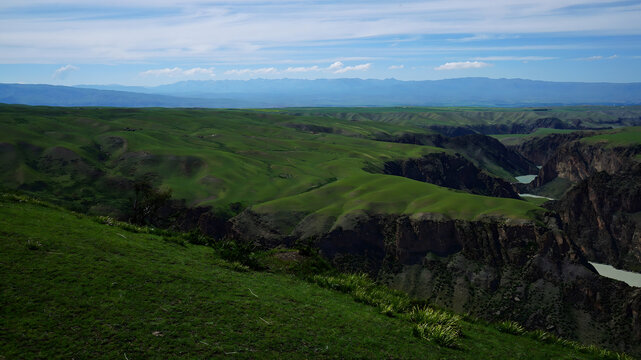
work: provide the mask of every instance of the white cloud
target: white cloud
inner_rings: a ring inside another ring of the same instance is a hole
[[[344,64],[342,62],[338,61],[337,61],[330,65],[328,69],[331,71],[335,71],[339,70],[344,67]]]
[[[512,39],[516,39],[520,37],[518,35],[496,34],[478,34],[474,35],[465,37],[448,39],[448,41],[455,42],[469,42],[489,40],[497,40]]]
[[[332,71],[336,74],[340,74],[345,73],[351,71],[366,71],[371,68],[371,63],[361,64],[353,66],[344,66],[343,62],[337,61],[329,66],[328,70]]]
[[[65,79],[70,73],[76,71],[78,68],[76,66],[70,65],[65,65],[55,70],[53,74],[52,73],[52,78],[57,79]]]
[[[386,37],[413,38],[442,34],[453,37],[460,36],[459,42],[500,38],[517,34],[554,34],[558,32],[570,32],[588,37],[594,34],[640,36],[641,32],[641,6],[633,1],[537,0],[496,0],[492,1],[444,0],[392,2],[374,1],[365,6],[359,1],[343,1],[339,2],[294,0],[272,1],[187,0],[179,2],[167,0],[116,0],[94,5],[95,1],[77,0],[5,0],[0,3],[0,63],[60,63],[84,61],[96,61],[102,63],[165,59],[187,59],[247,64],[249,59],[259,59],[257,55],[278,57],[265,51],[323,42],[356,44],[348,55],[379,55],[380,49],[369,50],[358,46],[358,41],[379,40]],[[313,56],[327,53],[327,47],[320,43],[320,47]],[[55,5],[57,11],[45,12],[40,9]],[[308,54],[314,51],[310,46],[302,48]]]
[[[610,56],[605,57],[600,55],[593,56],[585,58],[580,58],[579,60],[595,61],[602,60],[612,60],[618,58],[618,55],[615,54]]]
[[[472,59],[479,61],[540,61],[551,60],[558,59],[555,57],[533,56],[490,56],[488,57],[479,57]]]
[[[183,69],[179,67],[173,67],[175,68],[152,69],[145,71],[140,73],[141,76],[172,77],[192,77],[201,76],[214,77],[215,75],[213,68],[203,68],[197,67],[189,69]]]
[[[277,69],[273,67],[268,67],[270,68],[248,69],[234,69],[226,71],[225,72],[226,75],[254,75],[273,74],[280,73]]]
[[[400,64],[402,65],[392,65],[387,68],[390,70],[403,69],[404,67],[404,65]]]
[[[308,67],[289,67],[283,71],[286,73],[293,73],[312,72],[321,71],[321,68],[316,65]]]
[[[464,62],[449,62],[434,68],[434,69],[439,71],[444,70],[451,70],[470,69],[474,69],[487,67],[492,65],[487,63],[478,61],[466,61]]]
[[[345,64],[340,61],[336,61],[325,68],[315,65],[307,67],[289,67],[281,71],[274,67],[272,67],[253,69],[248,68],[242,69],[232,69],[224,72],[225,75],[234,75],[238,76],[247,75],[261,75],[270,74],[293,73],[318,72],[331,72],[337,74],[341,74],[352,71],[365,71],[371,68],[371,63],[362,64],[351,66],[345,66]]]
[[[213,73],[213,68],[205,68],[195,67],[197,68],[193,68],[185,70],[184,73],[186,76],[199,75],[204,75],[215,76],[214,71]]]

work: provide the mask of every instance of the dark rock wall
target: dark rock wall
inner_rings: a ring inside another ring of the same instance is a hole
[[[554,229],[558,220],[552,216],[544,220],[547,226],[494,219],[479,221],[450,220],[434,214],[408,216],[392,215],[369,215],[363,212],[345,215],[352,218],[314,236],[321,253],[341,269],[348,271],[366,271],[396,288],[460,312],[468,312],[490,320],[510,319],[519,321],[529,328],[539,328],[588,343],[594,343],[611,348],[641,355],[641,290],[598,276],[581,251],[563,232]],[[232,221],[238,236],[245,236],[245,241],[257,241],[273,247],[279,236],[273,228],[263,232],[270,235],[264,240],[258,236],[262,231],[245,231],[249,228],[258,228],[271,221],[262,219],[262,215],[247,210]],[[291,234],[280,233],[283,242],[291,241]]]
[[[425,134],[408,133],[395,136],[381,136],[377,140],[411,144],[432,146],[451,150],[463,154],[478,167],[485,168],[498,167],[515,176],[536,173],[538,170],[534,164],[514,150],[506,147],[498,140],[488,136],[477,134],[467,134],[455,137],[449,137],[437,134]]]
[[[585,179],[596,172],[603,171],[613,174],[627,167],[632,163],[631,156],[636,154],[641,153],[641,146],[632,147],[612,148],[598,144],[588,144],[576,141],[573,141],[560,146],[557,150],[541,168],[537,177],[534,182],[534,186],[541,186],[559,177],[575,182]]]
[[[572,141],[579,139],[586,136],[590,136],[596,134],[593,132],[572,132],[574,133],[562,134],[552,134],[542,137],[537,137],[515,146],[508,146],[508,148],[518,153],[530,161],[538,165],[543,165],[552,157],[553,157],[560,146]]]
[[[454,156],[444,153],[432,153],[418,159],[411,159],[386,162],[384,168],[384,173],[392,175],[401,176],[420,181],[426,182],[445,187],[463,190],[476,194],[500,197],[519,198],[512,185],[502,179],[491,176],[477,168],[476,166],[462,156]]]
[[[641,165],[639,164],[612,175],[605,172],[599,172],[582,181],[571,189],[561,200],[547,205],[558,213],[563,223],[563,228],[570,238],[579,246],[589,259],[596,262],[609,264],[616,267],[641,272]]]

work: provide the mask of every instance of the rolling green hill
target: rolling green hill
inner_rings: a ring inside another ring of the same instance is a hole
[[[350,120],[366,120],[411,126],[430,126],[434,125],[457,126],[482,125],[506,125],[531,122],[543,118],[557,118],[565,122],[581,119],[584,126],[607,126],[626,119],[637,121],[641,115],[641,106],[566,106],[564,107],[526,108],[449,107],[410,107],[352,108],[289,108],[282,111],[286,113],[307,116],[322,116]]]
[[[412,336],[412,324],[402,315],[386,316],[376,308],[354,301],[350,295],[322,288],[293,276],[266,271],[260,272],[247,271],[221,259],[212,248],[171,241],[140,228],[103,224],[85,216],[22,197],[2,195],[0,199],[0,272],[4,284],[0,287],[0,359],[79,358],[132,359],[201,358],[317,358],[516,359],[543,359],[616,358],[616,354],[556,341],[540,332],[530,334],[548,342],[498,331],[499,326],[476,321],[460,320],[462,335],[458,347],[449,348]]]
[[[15,106],[0,106],[1,183],[7,188],[34,193],[79,211],[120,216],[127,210],[133,197],[132,180],[149,179],[158,188],[171,189],[174,199],[186,199],[188,206],[212,206],[219,209],[239,208],[275,201],[283,208],[296,208],[309,212],[326,212],[334,216],[363,207],[380,212],[442,212],[453,218],[473,219],[486,214],[527,219],[532,219],[537,208],[524,201],[483,197],[454,192],[432,185],[382,173],[383,164],[389,160],[415,158],[435,151],[448,153],[448,149],[372,140],[382,134],[389,136],[409,133],[430,134],[419,127],[375,121],[354,121],[312,116],[299,117],[274,111],[179,109],[60,108]],[[303,209],[295,203],[305,203]]]

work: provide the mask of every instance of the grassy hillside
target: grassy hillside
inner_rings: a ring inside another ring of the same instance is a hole
[[[641,114],[641,106],[623,106],[619,107],[599,106],[567,106],[565,107],[528,108],[496,108],[474,107],[393,107],[371,108],[291,108],[284,111],[289,114],[312,116],[324,116],[350,120],[369,120],[408,126],[418,126],[441,125],[453,126],[506,124],[521,123],[542,118],[556,117],[564,121],[569,121],[580,118],[585,126],[605,126],[620,119],[638,119]]]
[[[581,141],[589,143],[604,143],[610,147],[628,146],[641,145],[641,127],[626,127],[606,132],[602,134],[590,137],[584,138]]]
[[[203,205],[225,209],[233,204],[249,206],[279,199],[286,201],[306,201],[306,211],[325,211],[329,205],[333,214],[364,206],[383,212],[438,211],[453,217],[473,218],[489,212],[499,215],[530,218],[532,206],[524,201],[485,198],[458,193],[449,200],[440,200],[450,191],[427,184],[393,176],[377,174],[385,161],[418,157],[446,149],[370,140],[380,134],[392,135],[410,132],[426,133],[419,127],[375,121],[353,121],[324,117],[298,117],[277,111],[261,111],[185,109],[55,108],[0,105],[0,120],[3,130],[0,134],[0,184],[7,188],[30,192],[81,211],[96,213],[117,213],[128,207],[133,196],[131,188],[122,184],[135,179],[148,178],[158,187],[172,190],[174,198],[186,200],[190,206]],[[368,194],[361,195],[361,205],[355,205],[352,192],[362,186]],[[320,193],[323,197],[321,202],[307,201]]]
[[[544,128],[540,128],[535,131],[531,133],[525,134],[504,134],[490,135],[493,137],[501,141],[505,145],[517,145],[532,139],[536,137],[542,137],[546,136],[550,134],[561,134],[574,132],[579,130],[562,129]]]
[[[292,276],[269,272],[235,271],[238,267],[219,259],[212,248],[169,241],[161,236],[98,223],[90,218],[22,198],[3,195],[0,199],[0,275],[3,281],[0,291],[0,359],[68,358],[145,359],[230,357],[237,358],[310,358],[523,359],[563,359],[598,358],[599,351],[552,342],[541,342],[526,336],[511,335],[515,328],[510,325],[497,326],[460,320],[462,335],[458,348],[447,348],[413,336],[411,323],[401,316],[387,317],[379,309],[356,302],[349,295],[325,289]],[[615,356],[604,351],[601,355]]]
[[[472,195],[467,193],[407,179],[373,174],[363,174],[334,182],[318,189],[289,197],[285,197],[261,204],[254,208],[259,212],[294,212],[313,213],[329,217],[338,218],[342,215],[359,210],[369,211],[375,213],[407,214],[424,213],[440,213],[453,218],[472,220],[485,216],[500,216],[524,219],[534,217],[544,210],[530,203],[519,200]],[[335,194],[341,194],[337,202]]]

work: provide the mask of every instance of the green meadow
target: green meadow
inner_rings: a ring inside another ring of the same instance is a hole
[[[1,318],[0,359],[82,358],[103,359],[231,358],[302,358],[491,359],[581,359],[618,358],[616,354],[558,339],[541,332],[514,332],[512,328],[422,308],[402,313],[369,305],[376,293],[385,298],[392,296],[368,285],[365,278],[357,278],[357,291],[349,294],[351,288],[341,277],[315,277],[314,281],[268,268],[257,271],[223,260],[214,248],[186,243],[145,229],[95,219],[24,197],[1,195],[0,202],[0,271],[3,281],[0,291]]]
[[[26,191],[77,210],[98,213],[125,207],[131,194],[119,192],[110,185],[120,179],[152,178],[156,187],[172,190],[173,198],[186,200],[189,206],[208,206],[224,209],[235,203],[260,209],[294,210],[337,217],[358,210],[388,213],[438,212],[453,218],[473,219],[486,215],[533,219],[539,208],[526,201],[475,196],[400,177],[381,174],[385,161],[420,157],[431,152],[448,150],[424,146],[372,140],[382,135],[392,136],[407,133],[430,133],[419,126],[375,120],[291,115],[282,111],[245,110],[84,108],[33,107],[1,105],[0,110],[0,143],[6,147],[0,159],[1,181],[7,189]],[[93,174],[101,173],[97,180]]]
[[[606,143],[608,147],[621,147],[632,146],[641,144],[641,127],[626,127],[605,132],[605,133],[581,139],[583,142],[590,143]]]
[[[282,109],[283,113],[307,116],[319,116],[349,120],[370,120],[407,126],[420,126],[440,125],[453,126],[505,124],[524,123],[538,119],[552,117],[565,121],[581,118],[585,126],[605,126],[614,119],[637,118],[641,115],[641,106],[565,106],[563,107],[529,108],[445,107],[385,107],[375,108],[371,107],[353,108],[294,108]]]

